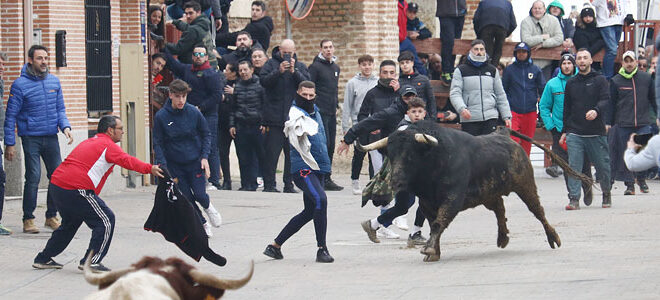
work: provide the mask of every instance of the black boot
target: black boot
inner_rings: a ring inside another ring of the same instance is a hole
[[[625,192],[624,190],[624,195],[635,195],[635,191],[634,182],[625,182],[626,188]]]
[[[585,206],[590,206],[592,202],[593,198],[593,190],[591,186],[587,187],[589,188],[584,189],[584,197],[583,199]]]
[[[332,180],[328,175],[325,179],[324,185],[324,189],[327,191],[339,191],[343,190],[343,187],[338,185],[332,181]]]
[[[231,181],[224,181],[221,187],[222,190],[232,190]]]
[[[317,252],[316,262],[325,263],[330,263],[334,262],[334,258],[330,255],[327,249],[327,247],[321,247],[323,248],[319,248]]]
[[[637,181],[640,188],[640,191],[643,193],[649,193],[649,188],[644,179],[640,180],[638,179]]]
[[[611,194],[608,190],[607,192],[603,192],[603,198],[602,207],[605,208],[610,208],[611,206]]]

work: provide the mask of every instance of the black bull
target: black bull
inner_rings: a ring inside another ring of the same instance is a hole
[[[419,204],[431,227],[431,235],[421,253],[425,256],[424,261],[437,261],[440,257],[439,237],[460,211],[482,205],[494,212],[497,219],[498,229],[497,247],[505,248],[509,240],[503,197],[514,191],[523,201],[538,220],[542,223],[550,247],[561,246],[560,238],[554,229],[545,218],[544,210],[539,200],[531,162],[521,146],[510,138],[509,134],[531,142],[540,147],[554,159],[569,175],[577,177],[592,184],[591,179],[570,169],[566,163],[548,149],[530,138],[507,128],[500,128],[497,133],[476,137],[461,131],[442,127],[430,121],[421,121],[409,126],[406,130],[394,132],[387,138],[366,146],[360,146],[365,150],[372,150],[386,146],[392,174],[391,183],[394,194],[404,190],[414,193],[419,199]]]

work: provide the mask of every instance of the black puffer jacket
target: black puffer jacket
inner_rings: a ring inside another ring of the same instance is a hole
[[[293,58],[296,60],[294,73],[287,71],[280,73],[280,65],[283,60],[278,47],[273,48],[272,58],[268,60],[262,68],[259,76],[261,84],[264,88],[266,96],[263,106],[262,124],[268,126],[276,126],[283,127],[285,122],[288,118],[288,113],[297,91],[298,84],[303,81],[311,79],[306,65],[299,61],[294,53]]]
[[[253,77],[247,80],[239,80],[235,83],[231,113],[229,121],[229,126],[234,128],[237,124],[246,125],[257,125],[261,124],[262,107],[265,96],[263,87],[259,84],[259,79],[255,74]]]
[[[399,82],[401,86],[406,85],[413,86],[416,90],[419,98],[420,98],[426,102],[426,107],[427,115],[426,119],[436,120],[437,108],[435,97],[433,93],[433,89],[428,78],[424,75],[414,72],[413,74],[407,75],[401,74],[399,78]]]
[[[328,61],[324,58],[316,56],[309,68],[310,77],[316,86],[316,103],[322,115],[335,116],[338,106],[338,80],[340,72],[340,67],[334,62],[335,58],[333,57],[332,61]]]
[[[578,25],[574,32],[573,41],[576,49],[587,48],[593,56],[599,51],[604,48],[605,44],[599,30],[596,26],[596,22],[595,21],[589,24],[580,25],[578,21]]]

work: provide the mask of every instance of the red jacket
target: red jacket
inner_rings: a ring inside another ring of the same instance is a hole
[[[407,38],[407,19],[406,12],[408,7],[408,3],[404,0],[405,1],[398,1],[398,17],[399,37],[399,41],[400,43]]]
[[[112,171],[115,164],[117,164],[124,168],[146,174],[151,172],[152,165],[141,161],[124,152],[107,134],[99,133],[81,143],[73,150],[53,173],[51,177],[51,183],[64,189],[73,190],[77,189],[92,190],[97,194],[100,193],[107,178]]]

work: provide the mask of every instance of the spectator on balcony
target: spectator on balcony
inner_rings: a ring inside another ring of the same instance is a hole
[[[422,75],[415,71],[413,67],[414,63],[412,53],[406,51],[399,54],[398,60],[400,69],[399,80],[400,85],[409,85],[415,87],[418,97],[425,101],[426,105],[426,118],[432,120],[436,120],[436,114],[437,110],[435,98],[432,87],[428,78],[424,75]]]
[[[510,36],[517,26],[515,15],[510,1],[506,0],[485,0],[480,2],[475,13],[473,22],[475,32],[478,38],[483,40],[486,44],[486,49],[487,53],[491,59],[491,64],[498,66],[502,53],[502,48],[505,41],[506,37]]]
[[[597,27],[594,9],[590,6],[585,6],[582,10],[576,23],[577,27],[575,31],[573,41],[577,49],[585,48],[589,50],[589,52],[595,54],[605,47],[605,43]]]
[[[230,53],[222,56],[219,60],[218,65],[221,70],[225,69],[226,64],[230,63],[236,65],[242,61],[251,61],[253,42],[251,35],[247,31],[242,31],[237,34],[236,41],[236,49]]]
[[[399,49],[399,53],[406,51],[410,51],[415,56],[415,61],[414,68],[421,74],[427,75],[427,72],[417,54],[416,49],[411,40],[407,34],[407,21],[408,19],[406,13],[408,9],[408,3],[404,0],[398,0],[398,17],[399,39],[400,46]]]
[[[635,22],[631,14],[625,15],[633,9],[627,7],[627,1],[619,0],[593,0],[592,4],[595,8],[598,27],[605,43],[606,52],[603,58],[603,75],[609,79],[615,75],[614,67],[615,59],[617,54],[618,44],[620,40],[622,31],[622,26],[625,20],[626,24],[631,24]]]
[[[409,3],[408,8],[406,12],[407,22],[407,36],[412,40],[422,40],[432,37],[432,32],[428,28],[417,16],[419,5],[415,3]]]
[[[167,92],[169,88],[166,86],[162,85],[164,78],[161,74],[166,65],[166,56],[162,53],[157,53],[152,55],[151,60],[151,70],[152,86],[151,84],[152,92],[151,103],[154,109],[154,115],[157,110],[161,109],[167,98],[168,97]]]
[[[246,27],[239,31],[230,33],[221,33],[216,35],[216,46],[226,48],[235,44],[238,33],[243,31],[248,32],[256,43],[253,44],[255,45],[259,44],[263,49],[268,50],[270,44],[271,34],[274,27],[272,18],[266,15],[266,4],[262,1],[253,1],[251,5],[251,20]]]
[[[535,50],[542,48],[552,48],[560,46],[564,41],[562,29],[557,18],[549,14],[546,14],[546,9],[543,1],[537,0],[533,4],[529,12],[529,16],[524,19],[521,24],[521,41],[524,42]],[[551,65],[552,60],[542,59],[536,59],[535,63],[539,68],[543,69],[544,76],[549,78],[552,73],[553,69]]]
[[[547,9],[547,12],[558,19],[563,35],[564,40],[562,44],[562,48],[569,48],[573,47],[573,36],[575,31],[575,27],[571,18],[562,18],[565,14],[563,6],[558,0],[554,0],[556,1],[551,2]]]
[[[182,18],[185,13],[186,5],[192,2],[197,2],[200,6],[200,11],[204,13],[206,18],[213,16],[215,23],[216,28],[221,28],[222,24],[222,8],[219,0],[192,0],[188,1],[184,0],[165,0],[164,4],[167,5],[167,12],[171,19],[175,20]]]
[[[185,3],[184,7],[186,22],[177,19],[173,21],[174,26],[183,33],[180,38],[176,43],[168,43],[164,46],[172,55],[178,55],[178,59],[184,64],[193,64],[193,50],[196,45],[202,44],[206,48],[209,64],[215,69],[217,69],[217,61],[213,51],[215,47],[209,31],[210,25],[210,21],[206,17],[202,15],[200,4],[194,1]]]
[[[438,17],[440,24],[440,36],[442,43],[441,53],[442,61],[442,80],[445,85],[449,86],[452,79],[452,75],[454,71],[455,55],[453,55],[454,39],[460,39],[462,34],[465,16],[467,12],[466,0],[455,0],[451,1],[443,0],[437,0],[436,11],[436,17]]]
[[[436,53],[434,53],[429,56],[429,75],[431,78],[431,80],[439,80],[441,79],[442,71],[442,59],[440,55]]]
[[[262,48],[258,47],[254,47],[252,50],[251,60],[254,67],[254,70],[255,74],[259,74],[262,68],[268,60],[268,57],[265,50]]]

